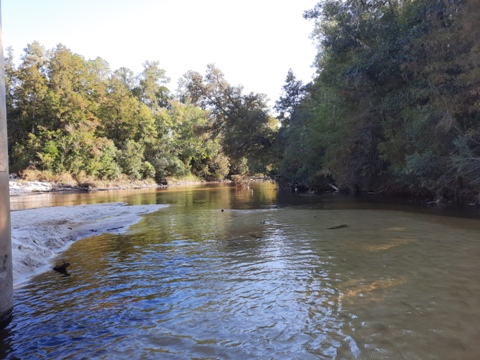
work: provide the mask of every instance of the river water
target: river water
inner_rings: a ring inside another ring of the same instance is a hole
[[[129,192],[108,192],[93,194],[45,195],[12,199],[12,208],[21,208],[115,201],[125,201],[131,204],[163,203],[171,206],[146,216],[123,235],[102,235],[78,241],[60,257],[71,262],[70,277],[51,272],[42,274],[14,292],[15,307],[12,321],[0,334],[0,358],[21,359],[407,359],[480,359],[480,220],[475,214],[469,219],[430,213],[410,207],[356,201],[352,198],[305,196],[277,192],[272,183],[256,183],[249,189],[218,185]],[[344,224],[348,226],[335,229],[327,229]]]

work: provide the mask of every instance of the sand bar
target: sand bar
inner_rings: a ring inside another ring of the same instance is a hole
[[[13,211],[11,212],[12,234],[13,275],[14,287],[22,284],[36,274],[47,270],[52,267],[52,260],[76,240],[106,233],[119,234],[124,232],[132,225],[139,221],[142,215],[167,207],[169,205],[136,205],[130,206],[123,203],[99,204],[71,206],[52,207]]]

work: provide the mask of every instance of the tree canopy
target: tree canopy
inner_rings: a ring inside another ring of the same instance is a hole
[[[375,0],[369,1],[347,0],[324,0],[305,13],[305,17],[314,21],[315,27],[312,35],[317,42],[319,50],[316,60],[317,76],[306,88],[306,92],[299,97],[300,86],[288,73],[284,96],[276,105],[285,117],[279,136],[284,140],[277,142],[284,145],[283,156],[279,161],[282,176],[310,187],[321,188],[332,182],[339,187],[353,190],[418,194],[446,197],[478,196],[480,181],[480,71],[478,59],[480,48],[478,0]]]
[[[236,87],[229,84],[220,70],[213,65],[208,65],[205,77],[190,70],[185,74],[175,97],[168,87],[169,80],[158,61],[146,61],[139,75],[124,67],[112,72],[108,63],[100,58],[88,60],[61,44],[49,51],[36,41],[25,48],[18,68],[13,61],[13,49],[8,49],[5,66],[6,74],[10,159],[12,172],[20,172],[26,169],[33,169],[54,174],[68,173],[74,177],[91,176],[103,179],[115,179],[123,175],[135,179],[154,178],[158,181],[169,176],[195,175],[209,180],[220,179],[236,171],[235,164],[241,161],[246,164],[254,157],[257,165],[260,151],[271,147],[275,136],[276,120],[269,115],[263,94],[244,94],[241,86]]]

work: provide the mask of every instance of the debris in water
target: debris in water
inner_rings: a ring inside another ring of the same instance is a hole
[[[54,268],[53,266],[53,270],[63,274],[67,274],[67,269],[70,265],[70,263],[66,262],[63,260],[62,259],[63,263],[64,264],[58,265],[57,264]]]
[[[342,224],[337,226],[326,228],[329,230],[335,229],[339,229],[348,227],[348,225],[344,224]]]

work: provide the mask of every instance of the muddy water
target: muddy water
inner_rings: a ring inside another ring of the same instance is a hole
[[[480,220],[416,212],[408,208],[354,202],[350,199],[297,196],[277,193],[272,184],[262,183],[244,191],[225,186],[187,188],[144,192],[109,194],[107,199],[78,195],[74,198],[57,198],[57,205],[111,201],[128,201],[132,203],[169,203],[170,207],[149,215],[123,235],[105,235],[78,241],[62,256],[72,264],[69,277],[50,272],[36,277],[26,286],[16,290],[14,319],[0,334],[0,357],[54,359],[76,358],[105,359],[479,359],[480,352]]]

